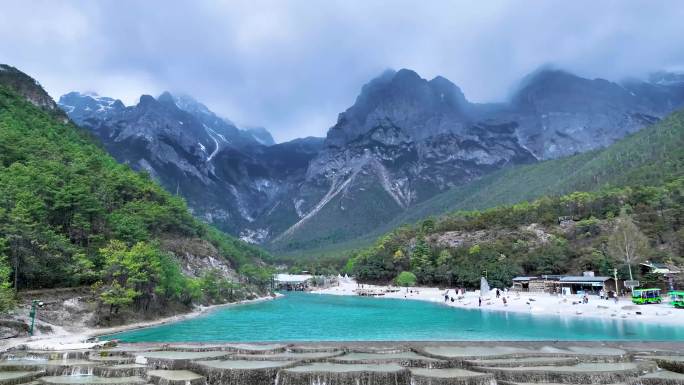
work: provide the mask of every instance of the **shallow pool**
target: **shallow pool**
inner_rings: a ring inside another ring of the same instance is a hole
[[[349,341],[468,340],[655,340],[684,341],[684,328],[675,326],[648,324],[631,321],[536,315],[452,308],[438,303],[410,300],[310,294],[304,293],[287,293],[284,297],[274,300],[220,308],[203,316],[179,322],[105,336],[128,342],[254,341]]]

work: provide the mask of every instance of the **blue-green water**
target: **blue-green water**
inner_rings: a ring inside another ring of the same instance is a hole
[[[656,325],[632,321],[616,320],[583,319],[571,317],[548,316],[452,308],[436,303],[409,300],[309,294],[301,293],[288,293],[284,297],[274,300],[221,308],[200,317],[165,325],[131,331],[108,336],[128,342],[253,341],[297,341],[426,340],[672,340],[684,340],[684,327]]]

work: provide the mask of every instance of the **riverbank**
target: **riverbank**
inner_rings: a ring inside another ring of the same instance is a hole
[[[451,307],[470,309],[478,309],[484,311],[512,312],[554,316],[623,320],[673,325],[684,325],[684,310],[676,309],[668,303],[645,305],[633,305],[629,297],[621,297],[617,303],[613,300],[602,300],[597,296],[589,296],[589,304],[582,304],[580,296],[561,296],[544,293],[528,293],[500,292],[501,297],[496,299],[495,290],[482,296],[482,303],[479,302],[480,295],[479,291],[470,291],[459,297],[453,289],[447,291],[443,289],[427,287],[400,288],[393,286],[366,285],[362,287],[352,280],[340,282],[339,286],[314,291],[311,293],[338,295],[358,295],[357,290],[364,290],[383,294],[380,298],[390,298],[416,300],[438,303]],[[449,295],[449,299],[445,302],[445,293]],[[502,298],[506,298],[505,305]]]
[[[269,296],[229,303],[206,306],[198,306],[188,313],[175,315],[154,320],[133,323],[112,327],[102,328],[83,326],[77,331],[68,330],[61,327],[54,327],[55,332],[31,337],[22,337],[0,340],[0,350],[4,350],[21,345],[24,345],[31,349],[46,350],[58,350],[87,349],[102,343],[92,342],[86,342],[92,338],[126,331],[167,324],[195,318],[206,314],[221,308],[271,300],[283,295],[277,293],[273,296]]]

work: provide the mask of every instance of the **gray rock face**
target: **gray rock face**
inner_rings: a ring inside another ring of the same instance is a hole
[[[522,143],[540,159],[556,158],[607,146],[626,135],[654,122],[684,104],[684,87],[676,85],[663,85],[629,80],[622,85],[601,79],[588,80],[562,71],[552,70],[541,70],[530,75],[524,79],[505,111],[501,111],[496,118],[515,121],[519,124],[518,135]]]
[[[267,146],[275,145],[275,141],[269,131],[268,131],[263,127],[247,127],[243,130],[252,136],[252,138],[261,144]]]
[[[187,96],[175,97],[166,92],[157,98],[144,94],[137,105],[126,107],[120,101],[109,98],[72,92],[61,97],[59,104],[77,124],[89,129],[100,138],[109,152],[118,160],[140,170],[145,170],[172,192],[184,196],[196,215],[230,232],[237,234],[272,206],[274,200],[303,178],[309,160],[321,145],[322,139],[303,139],[282,144],[266,146],[256,139],[251,131],[241,130],[230,122],[217,116],[202,104]],[[265,129],[257,130],[261,137],[270,136]]]
[[[628,80],[619,84],[600,79],[588,80],[562,71],[540,70],[525,78],[507,104],[477,104],[469,102],[458,87],[445,78],[423,79],[411,70],[387,71],[363,87],[354,104],[340,115],[325,139],[307,138],[276,144],[264,128],[240,129],[188,96],[142,96],[139,105],[128,107],[110,98],[73,93],[63,96],[59,103],[74,121],[94,131],[117,159],[149,172],[171,191],[184,195],[196,215],[251,242],[266,243],[279,250],[313,247],[333,241],[349,240],[387,222],[406,209],[448,188],[462,185],[504,166],[555,158],[606,146],[684,105],[684,82],[678,74],[656,73],[647,81]]]
[[[683,87],[674,77],[660,75],[657,79],[667,79],[667,84],[633,81],[619,84],[600,79],[588,80],[562,71],[540,70],[525,78],[509,102],[504,104],[475,104],[468,102],[459,88],[444,78],[438,77],[428,81],[409,70],[387,71],[364,86],[354,105],[339,115],[338,122],[329,130],[323,150],[312,160],[298,198],[298,221],[275,240],[276,248],[287,248],[286,244],[315,245],[330,237],[351,239],[384,222],[395,214],[448,188],[464,184],[504,166],[560,157],[605,146],[651,123],[684,104]],[[325,222],[321,216],[333,217],[347,228],[342,231]]]
[[[349,143],[361,138],[380,127],[401,127],[405,135],[416,140],[422,139],[442,133],[457,132],[465,127],[468,120],[466,111],[468,107],[465,97],[459,88],[445,78],[438,77],[430,81],[421,78],[411,70],[403,69],[397,72],[389,70],[364,86],[354,105],[340,115],[337,124],[330,129],[327,136],[326,145],[330,147],[344,147]],[[387,139],[391,141],[398,138],[377,135],[374,139]]]
[[[14,67],[4,64],[0,64],[0,85],[5,86],[13,90],[22,96],[31,103],[49,113],[62,120],[67,121],[67,117],[54,101],[36,80]]]

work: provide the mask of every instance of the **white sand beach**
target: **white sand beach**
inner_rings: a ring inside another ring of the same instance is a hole
[[[520,312],[544,315],[555,315],[573,317],[596,317],[606,319],[620,319],[655,323],[684,325],[684,309],[676,309],[666,302],[660,304],[638,305],[633,304],[630,297],[620,297],[617,303],[612,299],[608,300],[602,300],[597,296],[589,295],[589,304],[582,304],[579,296],[563,296],[544,293],[521,293],[500,291],[502,298],[496,298],[494,289],[482,296],[482,305],[479,306],[480,291],[468,291],[460,298],[452,288],[448,292],[449,297],[454,297],[454,302],[449,301],[445,302],[445,289],[425,287],[399,288],[395,286],[359,285],[351,279],[340,281],[339,286],[335,286],[325,289],[315,291],[312,293],[339,295],[357,295],[357,289],[367,290],[379,293],[385,293],[379,298],[391,298],[428,301],[443,304],[447,306],[488,311]],[[507,304],[502,303],[505,295]]]

